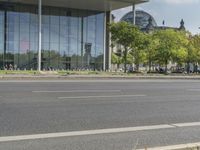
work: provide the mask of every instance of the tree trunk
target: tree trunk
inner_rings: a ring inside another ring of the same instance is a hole
[[[149,58],[148,56],[149,62],[149,73],[151,73],[152,63],[150,53],[149,54]]]
[[[187,62],[187,73],[190,74],[190,64],[191,63]]]
[[[120,66],[120,65],[118,62],[117,67],[118,70]]]
[[[127,48],[125,48],[124,57],[124,62],[125,60],[124,65],[124,73],[127,73]]]
[[[166,59],[165,64],[165,72],[167,75],[167,68],[168,70],[167,64],[168,66],[168,61]]]
[[[136,71],[139,72],[139,63],[137,63],[136,66]]]
[[[151,73],[152,63],[149,59],[149,73]]]

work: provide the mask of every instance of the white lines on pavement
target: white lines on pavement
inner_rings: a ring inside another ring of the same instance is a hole
[[[58,99],[80,99],[95,98],[118,98],[133,97],[146,97],[146,95],[111,95],[109,96],[86,96],[72,97],[58,97]]]
[[[68,137],[79,136],[93,135],[106,134],[119,133],[132,132],[139,131],[152,130],[163,129],[174,128],[173,126],[167,125],[156,125],[154,126],[149,126],[135,127],[121,128],[105,129],[97,130],[79,131],[70,132],[54,133],[42,134],[28,135],[16,136],[0,137],[0,142],[9,142],[14,141],[31,140],[43,139],[54,138]]]
[[[27,140],[33,140],[42,139],[55,138],[68,137],[79,136],[94,135],[105,134],[122,133],[128,132],[143,131],[153,130],[164,129],[178,128],[189,127],[200,126],[200,122],[195,122],[191,123],[180,123],[168,125],[168,124],[161,125],[147,126],[134,127],[120,128],[104,129],[96,130],[78,131],[70,132],[52,133],[43,134],[27,135],[16,136],[0,137],[0,142],[18,141]]]
[[[200,92],[200,89],[189,89],[186,91],[196,92]]]
[[[174,145],[162,147],[149,148],[139,149],[137,150],[175,150],[186,149],[190,150],[189,149],[200,147],[200,142],[198,143],[190,143],[186,144]]]
[[[200,126],[200,122],[194,122],[190,123],[181,123],[173,124],[174,126],[179,127],[191,127]]]
[[[55,138],[70,137],[77,136],[96,135],[106,134],[121,133],[131,132],[142,131],[146,131],[164,129],[172,129],[188,127],[200,126],[200,122],[193,122],[189,123],[185,123],[169,124],[158,125],[150,126],[140,126],[136,127],[118,128],[105,129],[93,130],[80,131],[66,132],[54,133],[38,134],[26,135],[14,136],[0,137],[0,142],[9,142],[16,141],[33,140],[44,139]],[[154,150],[169,150],[167,149],[160,148],[158,149],[151,149]]]
[[[72,90],[68,91],[31,91],[34,93],[83,93],[87,92],[92,93],[101,93],[102,91],[102,93],[106,92],[104,93],[115,92],[121,92],[121,90]]]

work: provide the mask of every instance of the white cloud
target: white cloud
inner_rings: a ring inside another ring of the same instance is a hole
[[[158,2],[162,2],[162,1],[169,4],[195,4],[200,3],[200,0],[154,0]]]

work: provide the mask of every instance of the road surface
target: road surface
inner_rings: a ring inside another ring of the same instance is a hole
[[[120,80],[102,80],[52,81],[0,81],[0,150],[89,150],[131,150],[135,148],[155,147],[182,144],[189,143],[200,142],[200,81],[190,80]]]

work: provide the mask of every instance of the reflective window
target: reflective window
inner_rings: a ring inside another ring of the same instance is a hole
[[[0,11],[0,68],[1,70],[3,65],[3,61],[4,47],[4,14],[5,16],[4,11]]]
[[[71,9],[65,8],[58,8],[54,7],[44,6],[42,13],[42,65],[43,69],[95,69],[102,70],[103,66],[104,38],[104,13],[92,11]],[[0,42],[0,52],[0,64],[2,68],[3,63],[9,65],[9,64],[16,65],[20,69],[37,69],[38,45],[38,23],[37,6],[31,5],[24,5],[15,3],[12,8],[8,10],[0,11]],[[4,20],[5,20],[4,16],[6,16],[6,25],[8,30],[4,31],[5,25]],[[6,32],[6,39],[4,39],[4,32]],[[4,54],[4,49],[6,50],[5,57]],[[6,43],[6,47],[4,48],[4,43]]]

